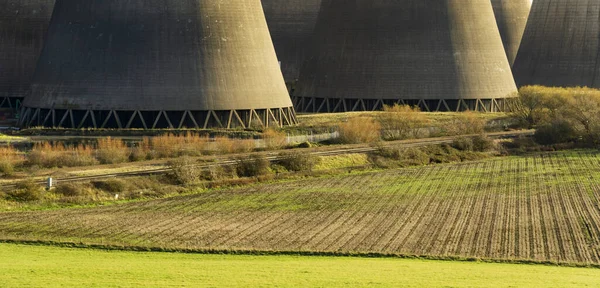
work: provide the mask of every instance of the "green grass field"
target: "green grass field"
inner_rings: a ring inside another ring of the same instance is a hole
[[[304,257],[282,256],[240,256],[161,253],[143,253],[0,244],[0,282],[3,287],[191,287],[596,287],[600,286],[600,269],[556,267],[551,266],[415,260],[386,258],[373,259],[365,258]]]

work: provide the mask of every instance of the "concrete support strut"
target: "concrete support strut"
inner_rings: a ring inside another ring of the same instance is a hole
[[[508,102],[512,99],[503,98],[495,99],[471,99],[447,100],[443,99],[437,100],[400,99],[396,100],[384,99],[343,99],[321,98],[295,97],[293,100],[295,108],[301,111],[311,113],[331,113],[346,112],[369,111],[376,111],[383,110],[384,106],[403,105],[407,105],[413,107],[419,107],[421,111],[430,112],[462,112],[467,111],[490,112],[501,112],[509,110]]]
[[[274,127],[279,128],[286,126],[298,124],[293,107],[274,109],[261,109],[218,111],[144,111],[102,110],[53,109],[24,108],[20,120],[20,125],[27,127],[58,127],[76,129],[84,128],[105,129],[182,129],[186,128],[195,129],[221,128],[226,129],[243,128],[265,128]]]
[[[0,108],[7,108],[12,110],[16,112],[21,106],[21,104],[23,100],[23,98],[19,97],[10,97],[6,96],[4,97],[0,97]]]

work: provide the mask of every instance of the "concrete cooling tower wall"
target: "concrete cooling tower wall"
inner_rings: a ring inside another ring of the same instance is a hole
[[[565,87],[585,86],[589,87],[600,88],[600,1],[560,0],[534,0],[526,30],[513,69],[516,81],[519,86],[534,85]]]
[[[29,89],[39,55],[42,49],[45,35],[49,24],[55,0],[0,0],[0,108],[17,108]]]
[[[307,49],[315,27],[322,0],[262,0],[263,5],[267,21],[284,77],[287,83],[292,83],[298,80],[300,68],[308,56]]]
[[[508,59],[510,64],[513,65],[520,46],[523,35],[527,22],[531,7],[531,0],[492,0],[492,3],[500,33],[504,44]]]
[[[21,121],[22,126],[118,128],[207,128],[262,127],[291,125],[296,123],[295,114],[277,61],[260,0],[181,0],[175,1],[153,0],[57,0],[49,29],[47,41],[39,61],[32,86],[32,93],[24,102],[25,109]]]
[[[384,104],[389,105],[396,103],[416,105],[427,111],[460,111],[464,110],[495,111],[503,110],[506,98],[514,95],[516,88],[495,19],[491,1],[471,0],[329,0],[323,2],[311,51],[312,57],[301,71],[297,89],[293,96],[296,109],[305,112],[333,112],[381,109]]]

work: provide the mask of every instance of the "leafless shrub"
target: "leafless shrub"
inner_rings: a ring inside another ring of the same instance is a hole
[[[312,171],[314,167],[318,164],[320,159],[314,155],[300,152],[291,152],[285,153],[280,154],[281,158],[278,162],[279,165],[283,166],[286,170],[298,172],[303,171]]]
[[[269,172],[270,161],[263,155],[257,154],[253,154],[246,158],[238,158],[236,168],[237,174],[241,177],[256,177],[268,174]]]
[[[184,185],[188,185],[195,184],[199,182],[202,175],[202,171],[196,166],[196,162],[190,157],[181,157],[170,162],[169,165],[172,170],[171,174],[172,178],[180,184]]]

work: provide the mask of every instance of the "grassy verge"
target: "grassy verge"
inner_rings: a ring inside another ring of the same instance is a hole
[[[299,125],[291,127],[285,127],[283,130],[291,134],[320,133],[326,133],[331,132],[332,128],[337,127],[340,123],[345,122],[353,118],[360,118],[377,119],[383,112],[347,112],[345,113],[330,113],[308,114],[302,114],[298,115]],[[427,120],[430,127],[442,127],[447,125],[463,115],[464,113],[441,113],[420,112]],[[501,127],[505,124],[510,124],[514,121],[510,115],[506,113],[475,113],[476,116],[487,123],[491,127]]]
[[[139,253],[0,244],[0,258],[12,260],[0,262],[0,280],[4,287],[61,287],[70,286],[105,287],[109,286],[128,287],[172,287],[176,286],[203,287],[366,287],[557,287],[594,287],[600,285],[600,270],[594,269],[555,267],[549,266],[462,262],[448,262],[413,259],[380,259],[327,257],[203,255],[168,253]]]
[[[0,143],[8,143],[25,141],[27,139],[23,137],[4,135],[4,134],[0,134]]]

